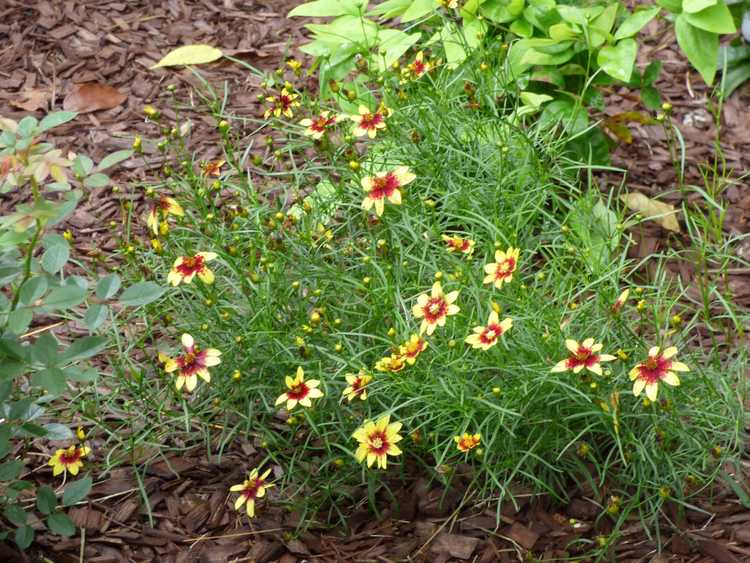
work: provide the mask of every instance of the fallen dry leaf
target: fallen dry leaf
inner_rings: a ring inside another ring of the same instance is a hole
[[[16,100],[10,100],[9,102],[11,106],[31,112],[46,108],[49,99],[51,95],[49,91],[37,89],[28,90],[19,93],[20,98]]]
[[[209,45],[197,44],[199,45],[191,45],[180,47],[171,51],[166,55],[156,64],[150,68],[153,69],[171,66],[192,65],[209,63],[219,59],[223,56],[222,51]]]
[[[663,228],[677,233],[681,232],[680,226],[676,216],[678,212],[673,205],[662,202],[652,199],[641,193],[637,192],[632,192],[619,197],[630,209],[639,213],[647,219],[653,220],[660,224]]]
[[[127,96],[121,93],[116,89],[108,85],[95,82],[88,82],[90,83],[75,84],[72,90],[68,93],[63,102],[63,109],[67,111],[72,111],[80,113],[84,113],[107,109],[111,109],[121,104],[126,100]]]

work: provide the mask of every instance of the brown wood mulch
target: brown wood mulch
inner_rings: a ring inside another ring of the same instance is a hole
[[[235,443],[219,461],[198,451],[147,466],[140,485],[132,468],[119,468],[99,476],[88,500],[71,510],[70,515],[83,532],[70,540],[42,532],[29,556],[17,553],[10,544],[0,546],[1,561],[24,561],[44,554],[50,561],[103,563],[127,561],[260,561],[472,561],[481,562],[529,560],[530,556],[551,560],[583,553],[598,536],[609,534],[612,525],[592,493],[581,486],[568,506],[555,506],[546,499],[521,494],[519,505],[504,504],[500,524],[496,525],[494,509],[461,505],[462,487],[447,490],[421,479],[393,484],[398,506],[385,503],[378,518],[366,509],[351,510],[348,531],[314,526],[298,536],[293,533],[300,517],[266,503],[252,522],[234,512],[228,502],[227,487],[241,480],[241,470],[261,458],[252,447]],[[30,112],[39,117],[51,109],[62,109],[64,98],[82,84],[96,83],[113,88],[124,100],[112,109],[87,112],[60,129],[63,146],[97,159],[114,150],[129,148],[136,133],[152,139],[154,127],[143,122],[143,106],[150,103],[165,112],[168,83],[187,91],[196,81],[188,70],[151,71],[147,69],[170,49],[183,44],[208,43],[234,53],[260,69],[275,70],[303,36],[300,24],[283,16],[298,0],[161,0],[3,0],[0,4],[0,114],[17,119]],[[750,513],[730,491],[722,491],[698,504],[711,515],[694,511],[680,512],[668,502],[666,511],[675,527],[662,529],[662,553],[636,520],[628,524],[618,545],[609,552],[610,561],[750,562]],[[689,160],[688,183],[700,183],[699,165],[713,154],[713,122],[707,108],[708,89],[694,76],[674,45],[674,37],[655,24],[647,29],[641,64],[657,56],[665,62],[658,88],[674,106],[673,116],[685,137]],[[681,197],[673,191],[674,172],[660,126],[635,126],[633,143],[616,149],[613,162],[629,171],[628,187],[651,195],[665,192],[674,204]],[[78,257],[105,255],[119,244],[108,222],[121,223],[125,202],[142,203],[142,195],[129,189],[117,193],[108,188],[93,190],[68,224],[75,234]],[[724,105],[722,144],[729,166],[739,173],[750,170],[750,90],[746,86]],[[230,84],[230,106],[248,115],[258,115],[258,78],[234,64],[220,63],[200,68],[211,84]],[[750,231],[750,185],[746,178],[729,185],[723,194],[729,208],[726,230],[736,235]],[[194,112],[190,146],[205,160],[218,156],[213,120]],[[127,163],[115,180],[131,185],[150,177],[159,159]],[[739,305],[750,306],[750,283],[747,269],[736,268],[727,281]],[[635,94],[621,89],[608,95],[606,114],[642,109]],[[667,237],[656,226],[644,230],[641,251],[661,249]],[[736,478],[750,487],[750,463],[746,462]],[[739,256],[750,257],[750,244],[739,244]],[[675,269],[689,280],[694,274],[683,265]],[[38,472],[41,481],[51,477]]]

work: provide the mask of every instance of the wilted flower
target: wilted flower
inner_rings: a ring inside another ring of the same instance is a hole
[[[181,342],[185,352],[176,358],[161,357],[165,364],[163,369],[168,373],[178,372],[175,382],[177,391],[185,386],[188,392],[192,392],[197,384],[197,377],[201,377],[206,383],[210,383],[210,375],[209,368],[220,364],[221,351],[213,348],[201,349],[195,344],[193,337],[186,333],[181,336]]]
[[[403,439],[399,432],[402,426],[400,422],[389,423],[389,415],[384,415],[374,422],[368,421],[361,427],[354,432],[353,437],[360,443],[355,455],[358,462],[367,461],[367,466],[371,467],[376,461],[379,468],[387,469],[387,455],[396,456],[403,453],[395,444]]]
[[[511,282],[513,274],[516,270],[520,252],[518,248],[509,247],[507,251],[497,250],[495,254],[495,262],[487,264],[483,267],[486,275],[483,281],[485,284],[494,283],[495,288],[500,289],[505,282]]]
[[[372,376],[367,374],[364,370],[360,370],[358,374],[346,374],[345,377],[348,385],[344,390],[342,395],[350,402],[359,397],[363,401],[367,399],[367,386],[373,378]]]
[[[443,234],[441,239],[446,243],[448,252],[459,252],[470,256],[474,250],[475,242],[474,240],[457,236],[451,236]]]
[[[497,343],[498,339],[512,327],[512,319],[506,317],[501,323],[497,312],[492,311],[489,316],[488,321],[486,326],[478,326],[473,328],[474,334],[466,337],[465,342],[469,344],[474,348],[478,348],[486,351]]]
[[[321,139],[327,132],[331,128],[337,123],[337,117],[326,110],[324,110],[317,116],[313,118],[306,118],[301,120],[299,125],[306,127],[304,134],[316,140]]]
[[[156,204],[150,210],[146,221],[148,226],[155,235],[159,235],[159,229],[160,217],[165,219],[170,215],[174,215],[180,217],[184,216],[184,210],[174,198],[166,196],[162,196]]]
[[[202,282],[208,284],[213,284],[215,277],[213,273],[206,265],[206,262],[210,261],[216,258],[218,254],[211,252],[199,252],[192,256],[183,256],[176,259],[171,270],[166,280],[174,286],[184,283],[190,283],[196,274]]]
[[[629,289],[624,289],[618,297],[612,306],[612,313],[618,313],[621,309],[627,300],[629,296]]]
[[[264,118],[267,119],[272,115],[278,118],[282,115],[291,119],[293,116],[293,108],[300,107],[300,102],[296,99],[300,96],[295,93],[290,93],[287,88],[283,88],[278,96],[270,96],[266,97],[266,100],[270,105],[264,113]]]
[[[480,444],[481,440],[481,434],[474,434],[464,433],[463,435],[454,437],[455,442],[458,450],[465,453],[475,448]]]
[[[384,357],[376,362],[375,367],[376,371],[396,373],[400,371],[406,366],[406,357],[400,354],[392,354],[389,356]]]
[[[399,351],[400,353],[409,365],[413,365],[420,353],[427,348],[428,344],[423,338],[416,334],[412,334],[409,340],[404,344],[400,346]]]
[[[648,400],[655,401],[657,397],[659,383],[663,382],[671,386],[680,386],[680,380],[675,372],[689,372],[690,370],[686,364],[671,359],[679,352],[675,346],[669,347],[660,352],[660,348],[656,346],[650,349],[646,360],[636,365],[629,373],[630,379],[634,381],[633,392],[636,397],[645,389]]]
[[[422,294],[418,297],[417,302],[413,307],[412,312],[416,318],[422,318],[422,322],[420,328],[420,334],[426,333],[431,336],[437,326],[444,326],[448,315],[454,315],[460,311],[459,307],[454,304],[459,295],[459,291],[453,291],[445,294],[439,281],[436,281],[432,287],[431,294]]]
[[[383,106],[379,107],[373,114],[366,106],[360,105],[358,109],[358,114],[349,116],[350,119],[355,122],[355,126],[352,130],[352,135],[356,137],[362,136],[366,134],[370,138],[375,138],[378,130],[385,129],[386,126],[385,119],[393,114],[392,110]]]
[[[230,491],[240,493],[234,504],[235,509],[239,510],[245,503],[247,515],[251,518],[255,516],[255,500],[264,497],[267,489],[275,485],[266,481],[271,471],[270,469],[266,470],[263,474],[259,476],[258,468],[254,468],[243,483],[236,485],[230,487]]]
[[[601,354],[597,353],[604,347],[601,343],[595,343],[594,338],[588,338],[579,344],[576,340],[566,339],[565,344],[570,353],[568,358],[560,361],[552,368],[551,372],[562,372],[570,370],[577,374],[585,368],[590,371],[598,375],[602,375],[602,368],[599,362],[606,362],[616,360],[615,356],[607,354]]]
[[[303,368],[298,366],[295,377],[286,376],[285,381],[288,391],[280,395],[277,399],[275,404],[278,405],[286,402],[286,408],[289,412],[298,404],[303,407],[312,407],[311,399],[319,398],[323,396],[323,392],[317,387],[321,384],[319,380],[305,380]]]
[[[91,449],[87,446],[80,445],[80,446],[72,445],[66,449],[58,449],[49,461],[48,465],[53,467],[53,477],[62,473],[69,472],[75,476],[83,466],[82,458],[86,456],[90,453]]]
[[[363,209],[368,210],[375,206],[376,215],[380,216],[383,214],[385,199],[396,205],[401,204],[401,193],[400,188],[412,182],[416,177],[407,166],[400,166],[390,171],[377,173],[375,176],[367,176],[362,178],[361,184],[366,194],[362,204]]]
[[[207,161],[201,163],[201,169],[206,176],[220,176],[222,168],[226,161],[222,160],[217,160],[215,161]]]

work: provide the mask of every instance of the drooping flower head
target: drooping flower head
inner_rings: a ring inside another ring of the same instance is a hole
[[[367,386],[372,381],[373,377],[365,372],[364,370],[360,370],[358,374],[346,374],[345,377],[348,385],[344,390],[342,395],[350,402],[357,398],[361,399],[363,401],[367,399]]]
[[[159,235],[159,226],[160,218],[165,219],[170,215],[174,215],[180,217],[184,217],[184,210],[174,198],[166,196],[161,196],[159,200],[152,207],[146,219],[147,225],[155,235]]]
[[[659,383],[663,382],[671,386],[680,386],[680,379],[675,372],[690,372],[688,366],[672,359],[678,352],[677,348],[672,346],[660,351],[660,347],[656,346],[650,349],[646,360],[636,365],[629,373],[630,379],[634,381],[633,392],[635,396],[639,396],[641,392],[645,389],[647,397],[652,401],[656,401]]]
[[[215,277],[213,273],[207,266],[206,263],[216,258],[217,254],[213,252],[199,252],[192,256],[181,256],[176,259],[171,270],[168,275],[167,280],[171,285],[176,286],[182,283],[191,283],[196,274],[200,280],[207,284],[213,284]]]
[[[474,434],[464,433],[463,435],[455,436],[454,439],[458,450],[465,453],[475,448],[480,444],[481,440],[481,434]]]
[[[512,319],[506,318],[501,322],[497,312],[492,311],[489,316],[488,321],[486,326],[478,326],[473,329],[474,333],[466,337],[465,342],[469,344],[474,348],[486,351],[497,343],[499,338],[512,327]]]
[[[264,118],[267,119],[272,115],[278,118],[282,115],[290,119],[294,116],[293,109],[299,107],[301,103],[296,99],[300,96],[295,93],[290,93],[285,86],[277,96],[270,96],[266,97],[266,101],[270,104],[264,114]]]
[[[361,183],[362,187],[366,194],[362,204],[363,209],[368,210],[375,206],[376,215],[381,216],[384,212],[385,199],[398,206],[402,201],[400,188],[412,182],[416,177],[407,166],[400,166],[390,171],[381,172],[373,176],[367,176],[362,178]]]
[[[576,374],[582,371],[584,368],[598,375],[602,375],[602,371],[601,362],[613,361],[617,358],[612,355],[599,353],[603,346],[601,343],[596,343],[593,338],[587,338],[582,343],[566,338],[565,345],[570,353],[568,358],[560,361],[552,368],[551,372],[562,372],[571,370]]]
[[[428,344],[423,338],[416,334],[412,334],[409,340],[404,344],[400,346],[399,351],[400,353],[409,365],[414,365],[419,354],[427,348]]]
[[[475,245],[475,241],[471,239],[457,236],[451,236],[443,234],[442,239],[446,244],[448,252],[459,252],[467,255],[468,256],[473,253]]]
[[[312,406],[311,399],[321,398],[324,394],[319,388],[320,380],[305,380],[303,368],[298,366],[295,377],[286,376],[285,381],[288,390],[277,398],[276,405],[286,402],[286,408],[289,412],[297,405],[308,408]]]
[[[497,250],[495,254],[495,262],[487,264],[483,267],[486,274],[484,281],[485,284],[493,283],[496,289],[500,289],[504,283],[511,281],[513,274],[516,270],[520,252],[518,248],[509,247],[507,251]]]
[[[58,449],[48,462],[49,466],[53,467],[53,477],[62,473],[69,472],[75,476],[83,466],[82,458],[88,455],[91,450],[88,446],[80,445],[73,445],[66,449]]]
[[[304,134],[316,140],[321,139],[337,122],[337,117],[326,110],[319,113],[319,115],[312,118],[305,118],[300,121],[300,125],[306,127]]]
[[[433,333],[436,327],[445,325],[447,317],[458,313],[461,309],[454,304],[459,295],[459,291],[453,291],[445,294],[439,281],[436,281],[432,287],[431,294],[422,294],[418,297],[417,302],[413,307],[412,312],[416,318],[421,318],[420,335],[426,332],[429,336]]]
[[[390,356],[386,356],[377,361],[374,368],[378,371],[396,373],[404,369],[406,365],[406,357],[401,354],[391,354]]]
[[[348,116],[356,124],[352,130],[352,135],[356,137],[362,136],[366,134],[371,139],[376,137],[378,130],[386,129],[386,118],[391,116],[393,112],[390,108],[385,107],[381,105],[375,112],[371,112],[370,109],[361,104],[358,109],[358,114]]]
[[[402,436],[398,433],[402,426],[400,422],[390,423],[389,415],[385,415],[374,421],[368,421],[354,432],[353,436],[359,443],[355,456],[358,462],[366,461],[369,468],[376,462],[378,467],[383,469],[387,468],[387,455],[396,456],[403,453],[395,444],[402,440]]]
[[[254,468],[243,483],[231,486],[229,491],[240,493],[234,504],[235,509],[238,510],[245,504],[247,515],[251,518],[255,516],[255,500],[264,497],[267,489],[275,485],[266,481],[271,471],[270,469],[266,470],[263,474],[259,476],[258,468]]]
[[[625,289],[618,297],[612,306],[612,313],[618,313],[621,309],[627,300],[629,296],[629,289]]]
[[[200,349],[195,343],[193,338],[190,334],[184,333],[181,338],[183,349],[183,354],[175,358],[162,357],[165,363],[164,370],[168,373],[176,372],[175,386],[178,391],[185,385],[188,392],[192,392],[197,384],[197,378],[200,377],[207,383],[211,382],[209,368],[220,364],[221,351],[213,348]]]

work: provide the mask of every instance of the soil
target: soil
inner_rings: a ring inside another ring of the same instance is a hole
[[[219,461],[198,450],[148,466],[141,489],[132,468],[119,468],[99,477],[88,500],[70,511],[70,516],[85,532],[67,540],[42,531],[29,555],[19,554],[10,543],[0,546],[2,561],[28,561],[43,553],[50,560],[62,562],[179,561],[399,561],[526,561],[531,555],[546,560],[577,556],[613,527],[593,492],[580,485],[567,506],[519,492],[519,505],[504,504],[499,526],[493,509],[462,504],[462,479],[450,490],[416,477],[392,485],[398,504],[385,505],[377,519],[368,509],[352,510],[347,531],[313,526],[299,536],[293,534],[300,517],[267,503],[252,522],[235,512],[228,501],[227,485],[239,482],[243,470],[257,453],[251,444],[235,443]],[[115,107],[86,112],[60,129],[62,145],[98,159],[115,150],[129,148],[138,133],[146,140],[154,137],[153,125],[144,122],[143,107],[150,104],[169,116],[170,83],[184,100],[197,80],[189,70],[148,70],[167,51],[184,44],[212,44],[267,72],[278,68],[305,36],[301,23],[284,18],[298,0],[162,0],[3,0],[0,12],[0,115],[18,119],[30,112],[38,117],[63,107],[65,100],[83,84],[98,83],[97,102]],[[612,561],[750,562],[750,510],[730,490],[719,487],[712,496],[696,502],[706,513],[665,505],[673,526],[663,526],[660,546],[634,519],[609,555]],[[702,185],[700,165],[714,156],[715,125],[707,102],[710,91],[696,76],[677,49],[673,35],[654,22],[645,31],[645,44],[639,56],[642,67],[656,56],[665,62],[657,87],[674,107],[672,117],[684,136],[688,160],[686,183]],[[116,233],[129,204],[140,213],[145,202],[139,186],[162,164],[154,144],[143,143],[148,157],[127,163],[114,178],[123,189],[94,189],[66,227],[74,231],[78,259],[110,261],[108,254],[120,245]],[[721,194],[728,209],[725,231],[738,236],[750,230],[750,184],[739,176],[750,168],[750,87],[744,86],[722,108],[721,148],[735,179]],[[675,189],[675,173],[661,126],[634,126],[632,141],[615,149],[613,163],[627,171],[626,187],[649,195],[662,194],[674,205],[684,196]],[[213,85],[229,84],[229,107],[246,115],[260,115],[259,78],[236,64],[221,62],[201,67],[201,74]],[[193,124],[189,145],[202,161],[217,157],[215,122],[204,113],[185,109]],[[681,237],[670,236],[655,224],[640,229],[638,254],[680,243]],[[739,307],[750,307],[750,268],[735,268],[725,282]],[[624,89],[608,94],[605,115],[627,111],[643,111],[637,93]],[[748,454],[741,468],[727,468],[739,482],[750,488]],[[691,265],[679,263],[673,269],[689,286],[696,277]],[[601,175],[604,190],[622,183],[622,174]],[[737,253],[750,259],[750,244],[738,243]],[[43,472],[35,474],[41,482],[52,477]],[[4,195],[0,208],[15,203]]]

